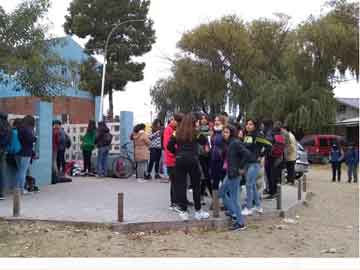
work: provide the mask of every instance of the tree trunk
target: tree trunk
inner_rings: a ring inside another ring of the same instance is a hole
[[[108,92],[109,96],[109,107],[108,116],[107,114],[108,119],[112,121],[113,119],[113,90],[111,89],[110,88]]]

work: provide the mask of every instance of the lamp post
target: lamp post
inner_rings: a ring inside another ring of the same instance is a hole
[[[108,35],[106,41],[105,46],[104,57],[104,61],[102,73],[102,79],[101,92],[100,109],[99,113],[98,122],[102,121],[103,119],[103,106],[104,94],[105,78],[106,72],[107,58],[107,54],[108,44],[110,39],[112,35],[118,27],[124,24],[131,22],[136,22],[145,21],[145,19],[134,19],[130,20],[127,20],[119,23],[114,26]]]

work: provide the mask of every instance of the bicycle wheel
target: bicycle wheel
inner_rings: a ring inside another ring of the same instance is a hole
[[[133,163],[131,160],[126,157],[120,156],[113,161],[112,169],[113,173],[114,176],[118,178],[128,178],[132,176],[134,172],[134,168]]]

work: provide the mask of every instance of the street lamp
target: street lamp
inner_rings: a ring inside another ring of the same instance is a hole
[[[102,73],[102,81],[101,92],[100,109],[98,121],[99,122],[103,120],[103,105],[104,93],[105,79],[107,60],[107,53],[108,45],[110,38],[116,29],[120,26],[127,23],[132,22],[136,22],[145,21],[145,19],[133,19],[131,20],[127,20],[119,23],[113,27],[113,28],[108,35],[106,41],[105,46],[104,57],[104,61]]]

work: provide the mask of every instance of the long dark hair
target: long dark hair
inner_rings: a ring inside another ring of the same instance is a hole
[[[152,131],[153,133],[156,132],[161,129],[161,121],[159,119],[155,119],[152,124]]]
[[[88,124],[87,131],[87,132],[91,132],[95,130],[96,130],[96,122],[94,120],[90,120]]]
[[[187,113],[183,118],[180,125],[177,129],[176,133],[176,137],[178,142],[185,143],[192,142],[195,136],[195,131],[196,133],[195,126],[195,121],[193,117],[190,113]]]
[[[22,122],[22,126],[26,128],[29,128],[34,129],[35,125],[35,119],[34,117],[30,115],[26,115],[23,119]]]

